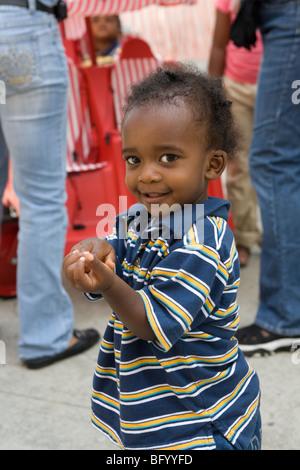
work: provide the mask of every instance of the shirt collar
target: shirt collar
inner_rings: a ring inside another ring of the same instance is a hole
[[[206,201],[195,204],[187,205],[182,209],[178,211],[168,213],[165,217],[159,218],[151,215],[143,204],[138,203],[130,207],[126,213],[120,214],[119,219],[119,232],[121,228],[120,224],[123,225],[124,234],[130,231],[134,233],[137,238],[146,241],[151,239],[155,240],[159,238],[168,239],[172,238],[181,239],[189,228],[194,224],[198,225],[200,233],[202,227],[201,224],[204,223],[204,218],[210,216],[221,217],[227,221],[230,207],[229,201],[213,197],[209,197]]]

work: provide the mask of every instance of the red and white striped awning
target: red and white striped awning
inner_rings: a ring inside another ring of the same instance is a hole
[[[134,11],[139,10],[151,5],[173,6],[179,4],[193,4],[198,0],[67,0],[68,10],[68,17],[64,22],[65,34],[68,39],[78,39],[82,37],[85,32],[85,27],[86,29],[84,18],[89,16],[98,15],[118,14],[124,12]]]
[[[115,14],[127,11],[132,11],[141,9],[150,5],[158,5],[167,6],[179,4],[192,4],[196,2],[196,0],[68,0],[68,13],[69,17],[73,17],[79,15],[83,16]]]
[[[84,35],[86,28],[85,17],[101,14],[113,14],[120,13],[123,32],[143,38],[150,46],[153,52],[163,60],[193,60],[205,66],[209,53],[211,44],[213,27],[215,18],[214,0],[67,0],[69,14],[68,19],[64,21],[65,34],[68,39],[79,39]],[[81,110],[79,86],[79,73],[75,65],[69,59],[70,84],[69,109],[67,166],[67,172],[82,171],[92,169],[87,160],[91,146],[90,137],[90,124],[87,110]],[[81,138],[81,143],[84,150],[83,161],[79,162],[75,161],[73,157],[77,140]],[[168,6],[162,9],[161,6]]]
[[[199,0],[194,4],[184,4],[162,8],[154,5],[147,8],[131,12],[125,12],[120,15],[122,26],[125,32],[142,38],[149,44],[153,52],[164,60],[190,60],[198,62],[204,68],[207,62],[211,47],[215,18],[215,5],[213,0]]]
[[[141,37],[149,44],[153,52],[158,55],[164,60],[194,60],[206,64],[210,49],[215,19],[215,6],[213,0],[68,0],[69,14],[68,19],[64,21],[65,32],[67,39],[79,39],[84,35],[86,26],[84,17],[100,14],[120,13],[122,26],[125,34]]]
[[[143,9],[148,6],[153,5],[168,6],[172,6],[180,4],[185,4],[190,5],[195,4],[198,0],[67,0],[68,8],[68,17],[64,22],[65,31],[67,39],[79,39],[85,33],[85,25],[84,18],[89,16],[98,15],[118,14],[124,12],[129,12]]]

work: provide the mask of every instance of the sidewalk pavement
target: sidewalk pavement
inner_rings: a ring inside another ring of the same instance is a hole
[[[28,370],[19,363],[17,352],[17,346],[19,330],[16,299],[4,300],[0,299],[0,340],[4,341],[6,349],[6,364],[0,366],[0,450],[119,450],[116,446],[94,429],[90,423],[90,392],[98,345],[82,354],[40,370]],[[300,449],[300,354],[284,352],[265,358],[257,356],[248,360],[257,371],[260,378],[262,395],[263,450],[293,450]],[[239,295],[241,326],[249,324],[254,318],[257,306],[258,294],[259,254],[253,254],[248,266],[241,271],[241,283]],[[103,334],[111,309],[103,302],[88,303],[81,294],[66,286],[74,302],[76,328],[80,329],[94,327]]]

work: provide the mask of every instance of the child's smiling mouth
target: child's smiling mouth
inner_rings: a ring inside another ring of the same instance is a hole
[[[154,204],[163,202],[165,199],[170,193],[169,191],[167,192],[157,192],[151,191],[153,192],[140,192],[142,199],[145,202]]]

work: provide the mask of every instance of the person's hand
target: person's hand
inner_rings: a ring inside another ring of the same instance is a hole
[[[65,258],[63,264],[63,268],[67,278],[71,285],[80,291],[92,293],[101,294],[106,290],[111,287],[116,276],[114,272],[115,262],[115,252],[112,246],[105,240],[95,238],[86,240],[77,244]]]
[[[116,258],[115,251],[111,244],[107,240],[96,237],[92,237],[84,240],[75,245],[71,250],[71,253],[78,251],[82,253],[86,252],[90,252],[92,254],[98,259],[104,263],[113,270],[115,268],[115,264]]]
[[[15,211],[18,218],[20,217],[19,202],[19,200],[15,193],[13,188],[11,184],[7,184],[7,185],[4,191],[2,199],[2,204],[6,207],[12,206]]]

